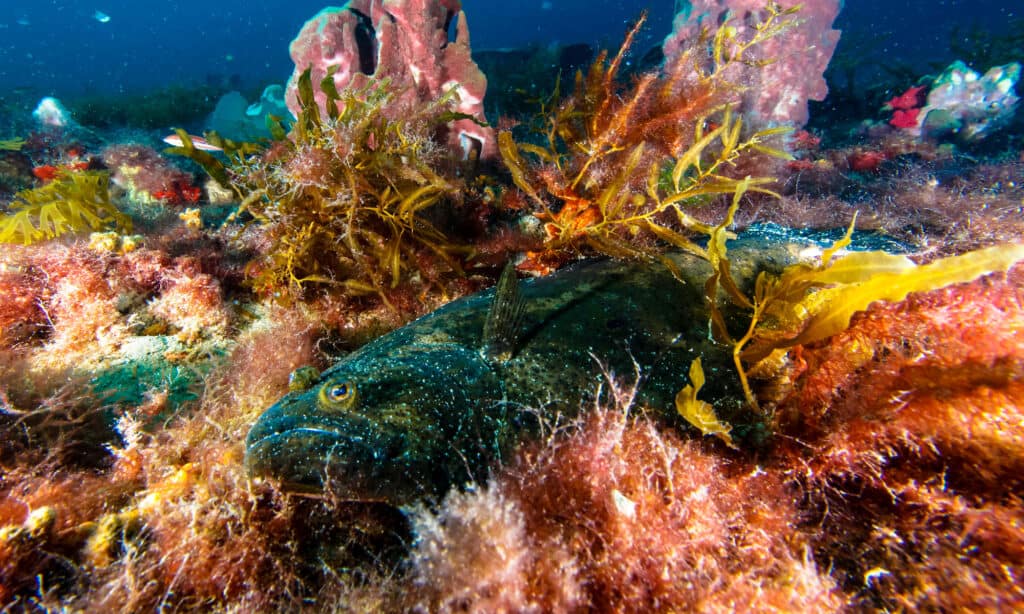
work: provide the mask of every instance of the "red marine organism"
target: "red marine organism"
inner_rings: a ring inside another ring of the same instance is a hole
[[[893,110],[893,115],[889,122],[892,127],[903,129],[916,129],[918,126],[920,109],[925,102],[926,92],[926,86],[916,86],[908,89],[902,94],[891,99],[884,104],[886,108]]]
[[[103,161],[111,171],[111,182],[127,191],[131,199],[140,202],[164,201],[170,204],[196,203],[202,197],[202,189],[193,185],[192,176],[174,166],[154,149],[144,145],[128,143],[111,145],[102,152]]]
[[[891,158],[886,152],[876,151],[855,151],[850,153],[847,157],[850,169],[857,172],[877,172],[882,163]]]

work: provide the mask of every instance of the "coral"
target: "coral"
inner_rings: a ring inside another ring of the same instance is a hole
[[[108,191],[109,177],[105,172],[86,171],[82,172],[59,172],[52,181],[41,187],[19,192],[8,206],[10,213],[0,218],[0,243],[19,243],[28,244],[87,229],[97,230],[114,229],[123,233],[131,233],[131,220],[111,203]]]
[[[1016,62],[991,68],[982,76],[959,61],[953,63],[933,81],[925,106],[918,113],[920,135],[931,138],[943,138],[951,135],[960,142],[970,143],[979,141],[1008,124],[1014,113],[1019,99],[1013,90],[1020,76],[1021,65]]]
[[[600,54],[585,76],[579,75],[572,95],[560,100],[558,90],[543,106],[536,130],[543,145],[515,143],[510,132],[499,134],[499,149],[516,185],[531,199],[544,226],[544,251],[531,255],[523,267],[547,271],[551,262],[585,248],[617,257],[650,257],[652,251],[643,245],[658,241],[703,255],[703,251],[682,233],[709,233],[711,227],[694,219],[684,208],[720,194],[737,195],[749,190],[764,191],[768,179],[736,180],[727,174],[738,160],[755,152],[788,157],[764,142],[784,130],[764,129],[741,141],[742,124],[731,111],[735,87],[725,79],[730,67],[743,59],[744,51],[778,35],[793,23],[790,14],[770,12],[752,40],[739,41],[724,27],[707,51],[699,40],[664,67],[664,74],[646,73],[625,89],[617,80],[628,49],[645,18],[641,18],[628,33],[621,49],[609,62],[606,51]],[[708,71],[698,67],[705,53],[714,57]]]
[[[464,157],[495,157],[496,147],[493,130],[483,125],[483,102],[487,81],[471,58],[467,22],[459,0],[350,0],[343,7],[328,7],[306,23],[289,49],[296,68],[286,88],[286,103],[297,117],[301,112],[302,102],[298,91],[303,73],[309,69],[316,84],[327,78],[339,91],[344,89],[363,90],[373,79],[391,81],[395,97],[384,111],[389,119],[398,119],[407,109],[426,104],[453,93],[456,99],[454,110],[466,117],[456,117],[445,129],[443,139],[452,151]],[[324,94],[316,92],[316,104],[323,113],[330,114],[330,107],[343,101],[327,99]],[[455,41],[448,40],[449,24],[457,19]]]
[[[152,203],[158,201],[165,201],[173,204],[196,203],[201,195],[201,190],[193,186],[191,176],[172,165],[156,151],[149,147],[137,144],[117,144],[105,148],[101,154],[102,161],[111,171],[111,182],[126,191],[130,200],[141,203]]]
[[[829,91],[823,75],[839,39],[839,31],[830,28],[843,2],[836,0],[781,0],[776,3],[763,0],[690,0],[677,12],[672,32],[662,43],[667,65],[672,65],[697,40],[712,39],[725,29],[738,41],[746,41],[760,36],[759,22],[766,9],[773,10],[799,8],[799,23],[783,36],[774,37],[757,46],[740,61],[734,62],[728,69],[727,80],[744,86],[743,100],[737,111],[752,126],[757,128],[782,124],[800,128],[808,121],[807,100],[823,100]]]

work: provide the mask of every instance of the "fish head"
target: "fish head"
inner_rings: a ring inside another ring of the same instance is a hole
[[[439,495],[457,482],[471,479],[496,451],[502,426],[502,389],[500,381],[480,354],[455,344],[396,347],[386,352],[357,352],[320,375],[305,372],[296,379],[303,380],[259,417],[246,438],[246,462],[251,475],[275,478],[288,490],[327,491],[341,500],[375,502],[402,505],[430,495]]]

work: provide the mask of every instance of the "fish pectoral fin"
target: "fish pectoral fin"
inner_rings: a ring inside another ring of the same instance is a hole
[[[519,284],[513,263],[509,262],[505,267],[498,281],[494,297],[483,330],[483,355],[491,360],[506,361],[514,355],[523,334],[524,300],[519,290]]]

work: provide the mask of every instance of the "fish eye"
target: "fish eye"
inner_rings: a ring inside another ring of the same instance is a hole
[[[332,385],[328,391],[328,396],[332,401],[337,402],[342,401],[348,397],[350,393],[349,386],[347,383]]]
[[[321,396],[324,401],[331,406],[347,408],[353,404],[356,394],[356,389],[354,384],[348,381],[341,382],[330,382],[321,389]]]

